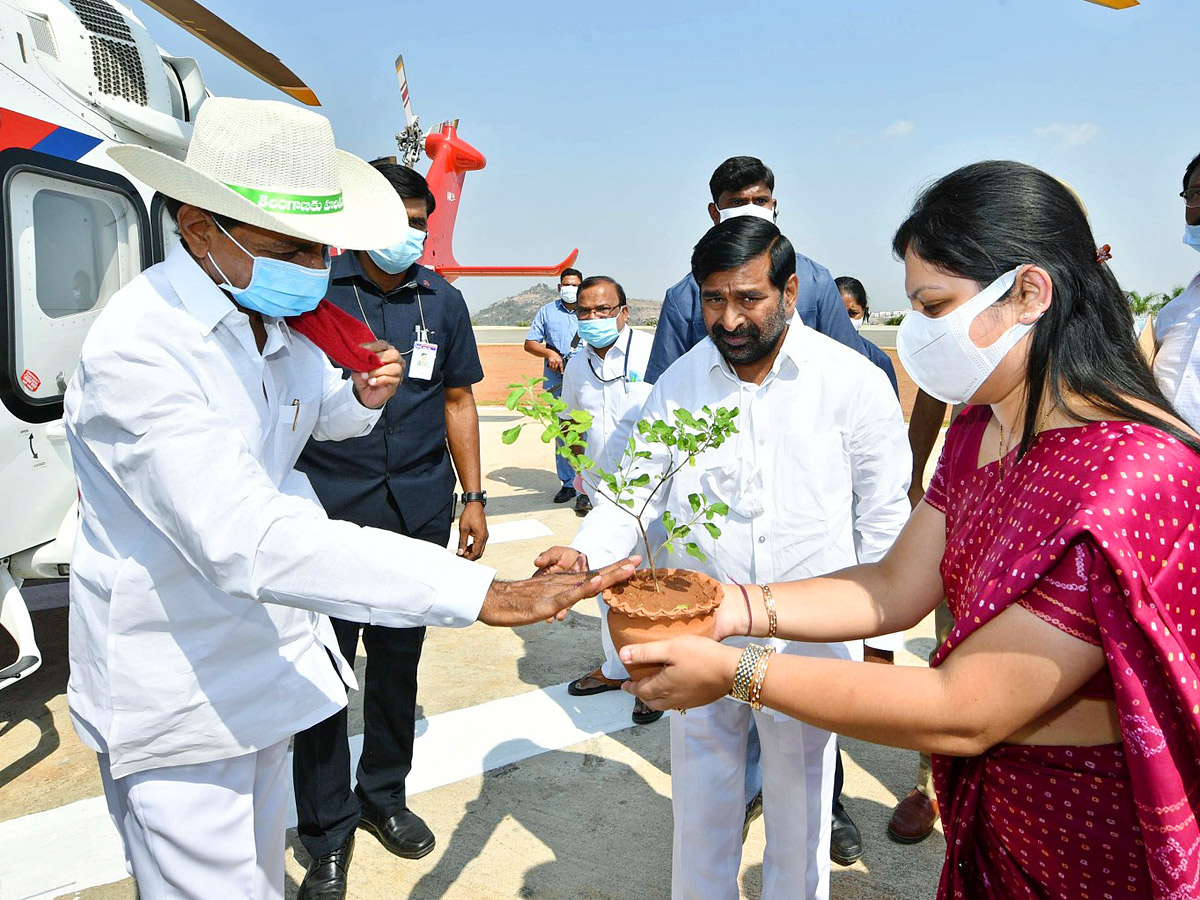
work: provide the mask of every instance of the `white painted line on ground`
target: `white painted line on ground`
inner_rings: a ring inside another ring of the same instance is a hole
[[[407,783],[409,796],[447,785],[545,752],[562,749],[592,737],[630,727],[633,698],[619,691],[579,699],[568,695],[565,683],[418,720],[413,767]],[[127,877],[120,840],[109,818],[104,797],[96,797],[0,823],[0,900],[36,900],[121,880]],[[351,737],[352,765],[356,766],[362,747],[362,735]],[[296,824],[295,805],[289,805],[288,827]]]
[[[553,533],[546,525],[536,518],[527,518],[519,520],[494,523],[488,522],[488,546],[549,536]],[[448,547],[457,549],[459,537],[458,528],[454,527],[451,531]]]

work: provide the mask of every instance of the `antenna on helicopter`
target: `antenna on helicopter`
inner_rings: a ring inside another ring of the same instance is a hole
[[[313,91],[279,59],[194,0],[142,0],[145,4],[174,22],[182,28],[266,83],[309,106],[319,106],[320,102]]]
[[[418,117],[413,113],[402,55],[398,55],[395,62],[395,67],[401,98],[406,120],[406,128],[395,136],[405,166],[413,168],[420,159],[424,151],[425,137],[421,130]]]

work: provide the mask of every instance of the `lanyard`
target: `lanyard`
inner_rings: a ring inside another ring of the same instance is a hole
[[[421,322],[417,335],[416,340],[422,342],[427,342],[432,333],[428,331],[423,312],[420,289],[414,281],[404,286],[413,288],[416,296]],[[357,303],[363,321],[366,325],[368,321],[360,296],[357,285],[352,283]],[[402,356],[413,353],[413,347],[409,350],[401,352]]]
[[[602,384],[607,384],[615,382],[619,380],[623,381],[626,393],[628,393],[628,372],[630,353],[632,338],[632,327],[629,325],[629,332],[626,345],[623,370],[621,375],[606,379],[599,374],[594,367],[591,354],[587,357],[589,367],[594,377]]]

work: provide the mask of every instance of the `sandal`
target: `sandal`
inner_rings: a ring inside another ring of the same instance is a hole
[[[640,698],[636,698],[634,709],[632,715],[632,721],[638,725],[643,725],[653,723],[662,717],[664,711],[654,710],[646,705]]]
[[[620,690],[623,683],[622,680],[606,678],[603,674],[600,667],[593,671],[571,682],[568,686],[568,694],[572,696],[588,696],[614,690]]]

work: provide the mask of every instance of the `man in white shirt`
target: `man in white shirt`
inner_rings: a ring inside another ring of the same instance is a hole
[[[1185,421],[1194,428],[1200,428],[1200,275],[1196,275],[1184,292],[1161,309],[1153,326],[1157,345],[1154,361],[1155,376],[1163,392]],[[1200,251],[1200,154],[1188,164],[1183,177],[1183,190],[1181,194],[1185,202],[1185,226],[1184,243]]]
[[[651,388],[644,379],[653,339],[629,325],[629,309],[622,285],[603,275],[586,278],[579,287],[574,313],[584,349],[575,353],[568,362],[563,375],[562,398],[569,411],[587,411],[592,417],[584,452],[600,469],[612,473],[617,471],[626,446],[623,439],[618,447],[613,438],[624,418],[635,418]],[[568,684],[568,693],[574,696],[586,696],[619,689],[629,676],[617,654],[607,627],[607,605],[599,597],[601,641],[605,659],[602,666]],[[577,500],[577,513],[589,511],[599,483],[584,472],[584,491]],[[661,718],[661,711],[652,710],[636,698],[632,718],[635,724],[648,724]]]
[[[643,418],[673,421],[674,409],[736,408],[738,433],[681,470],[652,497],[646,514],[656,518],[665,510],[686,519],[689,494],[698,492],[731,508],[716,540],[703,529],[688,536],[708,557],[700,568],[724,581],[751,583],[818,574],[883,556],[908,517],[907,487],[911,464],[901,409],[885,375],[863,356],[795,321],[788,325],[797,294],[794,249],[771,222],[743,216],[714,226],[696,246],[692,259],[708,336],[663,373],[644,405]],[[674,826],[673,899],[678,900],[737,898],[748,729],[752,714],[761,735],[767,843],[763,876],[765,900],[828,897],[830,816],[835,743],[831,733],[726,699],[671,719]],[[549,569],[620,557],[636,545],[638,528],[632,519],[603,496],[569,548],[552,548],[536,561]],[[775,641],[780,652],[861,659],[861,643],[806,644]],[[662,444],[637,443],[652,456],[644,463],[651,482],[635,499],[637,509],[668,465]],[[692,558],[677,551],[663,565],[694,568]]]
[[[328,245],[377,249],[404,239],[405,206],[383,177],[359,159],[336,150],[327,119],[285,103],[209,98],[197,118],[186,162],[134,145],[109,149],[116,162],[167,197],[183,243],[112,297],[83,344],[80,364],[66,394],[64,418],[80,491],[80,527],[72,560],[69,705],[74,726],[98,757],[106,797],[141,897],[282,899],[287,778],[285,763],[289,736],[342,708],[355,675],[343,659],[327,615],[391,626],[527,623],[553,617],[571,601],[594,595],[605,578],[560,575],[555,584],[494,582],[494,571],[424,542],[328,519],[295,462],[309,438],[340,439],[369,433],[403,374],[397,351],[383,342],[363,343],[322,299],[328,284]],[[356,372],[344,381],[322,348]]]

